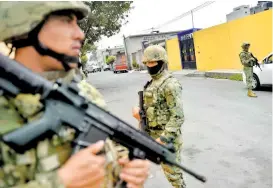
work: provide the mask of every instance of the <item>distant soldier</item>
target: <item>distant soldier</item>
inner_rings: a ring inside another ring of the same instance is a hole
[[[164,48],[158,45],[154,45],[146,48],[144,52],[144,57],[143,62],[147,67],[149,73],[152,78],[153,79],[144,86],[143,96],[144,110],[146,115],[147,123],[147,127],[146,132],[159,143],[164,144],[173,144],[175,148],[177,162],[181,163],[182,137],[181,127],[184,121],[184,115],[182,101],[182,87],[178,80],[171,75],[166,69],[165,66],[168,62],[167,58],[167,54]],[[182,171],[181,169],[164,164],[162,165],[165,175],[174,188],[185,188],[186,186],[184,182]],[[140,108],[136,107],[133,110],[133,115],[136,119],[140,119],[139,114]]]
[[[241,62],[244,67],[244,71],[246,78],[246,82],[248,90],[247,96],[248,95],[250,97],[257,97],[257,96],[252,90],[253,71],[253,66],[255,65],[255,61],[256,61],[251,52],[249,52],[250,43],[246,42],[244,42],[241,47],[242,47],[242,51],[239,55]]]

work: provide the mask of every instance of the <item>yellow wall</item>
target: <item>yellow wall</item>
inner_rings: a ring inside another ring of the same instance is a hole
[[[272,10],[268,10],[257,14],[252,15],[223,24],[206,29],[198,31],[194,33],[194,41],[197,64],[197,69],[201,71],[205,71],[219,69],[242,69],[239,57],[242,42],[247,41],[251,43],[250,51],[260,60],[272,51]]]
[[[172,71],[180,70],[182,69],[180,55],[180,50],[178,38],[176,37],[177,38],[173,38],[166,41],[166,46],[168,58],[169,65],[168,63],[168,69]]]

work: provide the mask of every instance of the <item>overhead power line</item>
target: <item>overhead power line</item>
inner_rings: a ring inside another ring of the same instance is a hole
[[[186,12],[185,12],[177,17],[174,18],[164,23],[154,27],[147,29],[139,31],[137,33],[141,32],[145,32],[150,31],[156,29],[158,29],[162,27],[170,24],[177,21],[178,20],[179,20],[193,13],[194,12],[195,12],[208,6],[215,2],[216,1],[208,1],[204,3]]]

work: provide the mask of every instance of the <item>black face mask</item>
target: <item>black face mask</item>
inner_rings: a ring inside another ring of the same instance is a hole
[[[156,66],[152,67],[147,67],[148,71],[150,75],[154,75],[158,73],[161,69],[164,63],[163,61],[158,61],[158,64]]]

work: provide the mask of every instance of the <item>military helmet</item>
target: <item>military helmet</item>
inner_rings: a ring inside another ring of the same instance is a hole
[[[250,43],[248,42],[243,42],[241,46],[243,48],[247,47],[245,46],[250,46]]]
[[[146,64],[147,62],[156,61],[162,61],[167,64],[168,62],[167,53],[166,51],[162,46],[158,45],[152,45],[148,47],[144,50],[143,60],[143,64]]]
[[[8,2],[0,2],[0,41],[3,41],[7,43],[11,42],[18,39],[27,34],[42,22],[46,16],[53,12],[65,10],[70,10],[74,11],[76,16],[80,20],[87,16],[90,10],[84,3],[77,1],[69,1],[71,2],[63,1],[58,1],[54,2],[49,1],[31,2],[19,2],[12,1]]]

